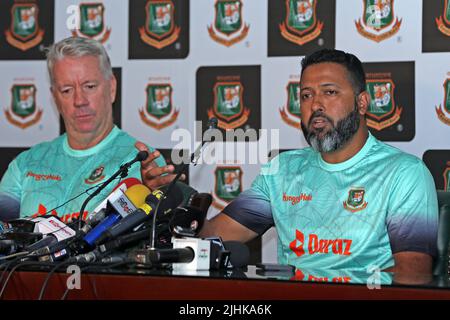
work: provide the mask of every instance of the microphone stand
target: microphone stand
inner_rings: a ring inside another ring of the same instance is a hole
[[[83,203],[81,207],[80,212],[78,218],[78,230],[82,229],[81,228],[82,216],[85,208],[89,201],[93,199],[97,195],[108,185],[115,179],[120,175],[121,179],[125,178],[128,174],[128,171],[132,164],[136,162],[145,160],[148,156],[148,151],[140,151],[133,160],[121,165],[117,171],[108,179],[99,186],[93,193],[89,195]]]
[[[156,207],[155,212],[152,218],[152,229],[150,241],[150,250],[156,250],[155,246],[156,230],[156,224],[157,216],[159,212],[159,208],[161,204],[168,196],[176,183],[192,162],[196,166],[198,161],[200,157],[201,152],[207,142],[212,142],[208,141],[202,139],[200,146],[191,154],[190,162],[184,163],[173,180],[169,184],[165,193],[165,196],[158,202]],[[209,126],[207,130],[208,131],[213,129],[217,129],[217,125],[218,121],[216,118],[210,118],[209,121]]]

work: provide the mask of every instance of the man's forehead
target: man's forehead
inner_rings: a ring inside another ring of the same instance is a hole
[[[321,62],[323,63],[318,63],[307,66],[305,70],[303,70],[300,80],[300,87],[302,88],[312,83],[316,84],[317,81],[321,81],[319,83],[320,86],[330,86],[342,84],[343,81],[347,81],[351,85],[349,74],[346,68],[340,64],[332,62]]]
[[[98,62],[98,57],[92,56],[72,57],[68,56],[56,61],[53,68],[53,75],[55,82],[63,81],[63,82],[74,77],[79,78],[94,80],[99,80],[103,79],[103,75],[100,66]]]

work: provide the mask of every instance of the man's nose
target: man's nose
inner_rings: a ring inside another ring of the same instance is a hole
[[[313,112],[317,111],[321,111],[323,112],[325,108],[324,107],[323,102],[320,96],[321,95],[315,95],[313,98],[311,107]]]
[[[84,92],[79,88],[78,87],[75,91],[74,100],[74,104],[76,107],[80,107],[85,105],[89,102],[88,101]]]

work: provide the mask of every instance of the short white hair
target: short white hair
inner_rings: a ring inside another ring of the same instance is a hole
[[[94,56],[98,58],[100,69],[105,79],[111,79],[113,75],[110,59],[105,49],[101,43],[95,40],[79,37],[69,37],[54,44],[49,47],[47,53],[47,66],[51,83],[52,85],[54,84],[53,69],[55,62],[61,60],[65,57],[73,57]]]

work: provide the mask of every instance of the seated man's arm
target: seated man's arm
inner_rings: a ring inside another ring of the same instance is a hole
[[[6,194],[2,193],[0,193],[0,221],[7,221],[19,218],[20,216],[20,202],[14,198]]]
[[[418,274],[432,274],[433,258],[436,254],[437,233],[438,225],[438,211],[437,198],[434,181],[428,170],[422,162],[418,161],[417,163],[408,165],[408,169],[404,169],[399,174],[398,180],[394,190],[391,195],[390,205],[387,221],[387,227],[391,245],[395,265],[385,271],[392,271],[399,274],[405,274],[409,275]]]
[[[424,274],[431,273],[432,269],[433,259],[431,255],[425,253],[408,251],[402,251],[394,254],[395,266],[387,270],[398,273],[406,273],[411,274],[415,273]]]
[[[17,158],[9,164],[7,171],[4,174],[0,182],[0,221],[8,221],[14,219],[20,218],[20,202],[22,191],[22,185],[20,177],[21,177],[22,173],[18,165]]]
[[[246,227],[222,212],[221,212],[210,220],[205,221],[205,223],[199,235],[199,236],[203,238],[216,236],[220,236],[223,241],[227,241],[234,240],[244,242],[250,241],[259,235]]]
[[[269,200],[254,186],[252,188],[243,192],[235,199],[220,213],[209,221],[206,221],[199,235],[201,237],[206,237],[219,236],[225,241],[234,240],[244,242],[249,241],[262,234],[274,224]]]

